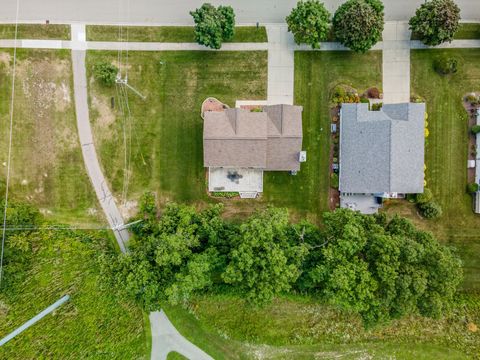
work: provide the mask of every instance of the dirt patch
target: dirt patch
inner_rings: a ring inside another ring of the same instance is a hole
[[[92,96],[92,107],[98,112],[98,116],[95,120],[97,126],[103,130],[108,128],[112,124],[115,122],[115,116],[111,109],[108,99],[105,97],[96,96]]]
[[[4,64],[8,66],[9,66],[11,61],[11,56],[9,52],[0,52],[0,63]]]
[[[128,201],[119,205],[119,210],[124,220],[125,219],[129,219],[136,215],[137,214],[139,209],[138,202],[136,201]]]

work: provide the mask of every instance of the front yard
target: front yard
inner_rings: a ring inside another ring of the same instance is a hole
[[[467,114],[462,106],[462,97],[472,91],[480,91],[480,49],[456,49],[454,50],[419,50],[411,52],[411,92],[426,98],[430,134],[427,139],[426,154],[426,173],[427,187],[433,191],[434,197],[442,206],[444,215],[439,219],[432,221],[423,220],[418,216],[414,207],[404,202],[393,204],[387,208],[390,213],[396,212],[409,217],[424,228],[433,231],[438,238],[457,247],[464,261],[465,277],[464,288],[480,290],[480,266],[478,260],[480,249],[480,216],[473,213],[472,197],[466,193],[467,177],[467,159],[469,150]],[[443,55],[454,57],[460,61],[458,73],[443,78],[433,70],[433,63],[436,58]]]

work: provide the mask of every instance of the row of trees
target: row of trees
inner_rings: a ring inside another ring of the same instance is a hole
[[[348,0],[338,8],[333,17],[319,0],[301,0],[286,19],[289,31],[292,31],[296,44],[307,44],[317,49],[321,42],[333,38],[354,51],[362,53],[370,49],[381,39],[384,23],[384,6],[380,0]],[[428,0],[418,8],[415,15],[410,20],[410,29],[427,45],[438,45],[443,42],[452,40],[459,26],[460,10],[453,0]],[[198,43],[218,50],[224,41],[233,39],[235,28],[235,15],[231,6],[221,6],[217,8],[206,2],[199,8],[194,11],[190,12],[195,22],[195,38]]]
[[[408,220],[398,217],[388,220],[385,215],[367,216],[344,209],[325,214],[322,230],[307,222],[289,224],[287,210],[271,208],[253,215],[241,224],[232,223],[222,219],[219,204],[198,213],[193,207],[169,204],[158,219],[154,197],[147,193],[141,202],[142,222],[132,228],[135,235],[131,241],[129,253],[102,257],[101,264],[104,281],[121,295],[135,300],[148,309],[157,309],[164,300],[174,304],[187,302],[192,295],[199,292],[233,292],[245,297],[254,305],[266,304],[278,295],[290,292],[311,294],[338,306],[361,314],[367,326],[414,313],[435,317],[439,316],[449,309],[462,276],[460,260],[450,248],[440,245],[431,234],[417,230]]]
[[[379,0],[348,0],[339,7],[332,18],[330,14],[322,3],[317,0],[307,0],[298,2],[297,6],[286,19],[289,30],[293,33],[296,44],[304,43],[316,48],[320,47],[320,42],[325,41],[332,37],[347,47],[357,52],[366,52],[381,39],[384,23],[383,3]],[[415,15],[409,20],[410,28],[426,45],[437,45],[443,42],[452,40],[459,26],[460,10],[452,0],[431,0],[421,5],[417,10]]]

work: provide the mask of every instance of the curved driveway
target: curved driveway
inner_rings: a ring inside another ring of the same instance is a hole
[[[74,22],[91,23],[111,23],[164,24],[178,25],[193,24],[189,11],[200,6],[206,0],[48,0],[21,0],[19,18],[23,21],[44,21],[48,19],[53,22],[68,23]],[[235,9],[237,24],[258,23],[283,23],[286,16],[296,4],[298,0],[209,0],[213,4],[231,5]],[[384,0],[386,20],[408,20],[423,0]],[[469,20],[480,19],[480,0],[456,0],[462,11],[462,18]],[[15,1],[1,0],[0,22],[12,22],[15,18]],[[345,0],[323,0],[328,10],[332,12]],[[127,8],[131,9],[127,15]]]

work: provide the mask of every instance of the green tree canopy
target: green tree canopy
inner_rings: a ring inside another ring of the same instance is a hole
[[[304,1],[299,1],[297,5],[286,19],[288,26],[288,30],[293,33],[295,42],[298,44],[304,43],[310,45],[315,49],[320,47],[320,42],[327,40],[330,29],[331,17],[330,13],[326,10],[323,3],[321,3],[317,0],[308,0]]]
[[[209,242],[215,240],[217,226],[223,226],[219,216],[221,207],[217,206],[199,213],[192,207],[182,205],[168,204],[156,225],[149,223],[149,217],[153,212],[150,204],[153,199],[149,196],[144,196],[140,208],[146,211],[147,226],[133,228],[137,235],[131,239],[128,253],[110,257],[105,257],[101,260],[102,270],[109,284],[117,289],[119,293],[135,300],[148,309],[158,308],[160,300],[168,300],[172,305],[187,300],[193,292],[204,289],[211,284],[211,278],[214,268],[218,262],[218,251],[213,247],[209,246]]]
[[[362,53],[367,51],[378,42],[381,38],[384,25],[384,20],[383,5],[381,1],[377,0],[348,0],[339,7],[335,13],[333,19],[333,27],[335,36],[337,40],[354,51]]]
[[[234,35],[235,15],[232,7],[228,6],[220,6],[217,8],[208,3],[204,3],[201,7],[190,13],[194,20],[195,24],[195,38],[198,43],[214,49],[220,49],[223,41],[227,41],[232,39]]]
[[[424,44],[432,46],[438,45],[444,42],[452,40],[459,27],[460,13],[460,9],[453,0],[432,0],[424,3],[417,9],[415,14],[409,21],[410,28],[420,39]]]
[[[236,285],[245,292],[248,300],[256,304],[263,304],[272,300],[274,296],[289,290],[300,274],[300,267],[307,250],[305,245],[291,240],[288,235],[288,212],[284,209],[271,208],[253,216],[245,223],[241,225],[230,255],[227,267],[222,276],[223,280],[227,283]]]
[[[114,65],[110,63],[106,62],[100,62],[94,65],[94,75],[96,79],[100,81],[104,85],[110,87],[114,85],[115,83],[118,72],[118,68]]]
[[[436,317],[449,309],[452,303],[455,292],[462,279],[461,261],[450,249],[439,244],[432,234],[416,230],[409,221],[396,217],[389,221],[383,216],[367,216],[347,210],[339,210],[324,215],[324,229],[320,247],[310,250],[310,256],[315,256],[317,263],[306,275],[311,286],[332,303],[361,314],[367,326],[417,312],[425,316]]]

